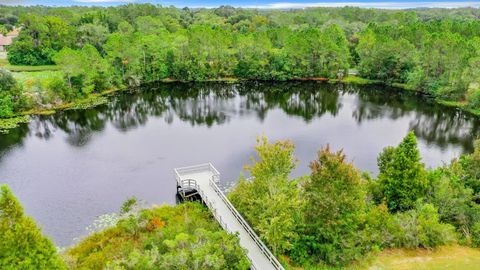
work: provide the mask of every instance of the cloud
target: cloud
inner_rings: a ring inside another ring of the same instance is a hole
[[[282,2],[258,5],[254,5],[242,6],[248,8],[273,9],[298,9],[312,7],[339,7],[352,6],[366,8],[394,9],[422,8],[450,8],[471,7],[475,7],[480,8],[480,2],[466,2],[415,2],[410,2],[333,2],[327,3],[323,2],[301,3]]]

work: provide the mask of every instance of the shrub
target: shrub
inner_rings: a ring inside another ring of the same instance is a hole
[[[5,92],[11,92],[14,88],[16,86],[16,82],[11,73],[7,71],[4,69],[0,69],[0,93]]]
[[[0,118],[6,118],[14,116],[14,111],[15,107],[14,100],[16,92],[17,85],[15,80],[11,74],[11,73],[3,69],[0,69]]]
[[[128,216],[121,220],[113,227],[89,236],[66,253],[73,269],[191,269],[222,269],[247,270],[250,265],[244,250],[240,247],[238,236],[226,233],[213,219],[205,207],[197,203],[186,203],[175,206],[164,206],[136,211],[136,200],[130,198],[122,208],[122,212]]]
[[[14,116],[13,107],[14,109],[14,107],[11,95],[7,93],[0,93],[0,118],[8,118]]]
[[[72,88],[68,87],[68,86],[62,78],[58,77],[53,77],[48,80],[47,84],[47,88],[49,92],[52,96],[53,98],[57,97],[66,102],[72,101],[76,96],[76,95]]]
[[[456,239],[454,226],[448,224],[444,224],[439,221],[439,217],[437,209],[433,205],[417,203],[416,208],[403,213],[396,214],[391,227],[393,238],[392,246],[402,248],[416,248],[420,247],[425,248],[432,248],[454,242]]]
[[[463,178],[466,186],[472,189],[476,195],[477,199],[477,203],[480,203],[480,140],[476,140],[474,144],[475,148],[474,153],[469,155],[465,155],[460,158],[460,163],[464,171]]]
[[[472,246],[477,248],[480,247],[480,222],[476,222],[472,227]]]
[[[468,106],[474,109],[480,109],[480,88],[478,89],[469,91],[467,95]]]

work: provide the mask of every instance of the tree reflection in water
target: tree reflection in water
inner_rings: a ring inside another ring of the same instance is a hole
[[[254,117],[260,122],[264,121],[270,111],[279,109],[291,117],[297,117],[308,123],[327,114],[336,117],[345,105],[352,108],[352,117],[358,125],[377,119],[388,119],[395,120],[406,116],[410,118],[410,127],[420,139],[427,143],[443,148],[453,145],[461,147],[465,153],[472,151],[474,138],[480,134],[479,129],[480,123],[479,119],[450,108],[442,107],[425,98],[393,89],[371,86],[333,85],[316,82],[242,82],[238,83],[168,83],[147,85],[141,89],[115,95],[108,104],[85,110],[71,110],[58,113],[52,116],[35,116],[29,125],[24,125],[6,134],[0,135],[0,158],[12,145],[21,145],[25,136],[34,136],[47,140],[59,129],[67,133],[67,142],[73,146],[82,146],[88,143],[93,134],[101,132],[109,125],[124,133],[147,124],[149,118],[163,119],[166,124],[170,124],[177,119],[193,126],[203,126],[212,127],[230,122],[233,117],[240,118]]]

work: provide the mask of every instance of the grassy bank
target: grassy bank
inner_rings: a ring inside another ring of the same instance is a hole
[[[467,270],[471,270],[478,269],[480,264],[480,249],[471,248],[460,246],[450,246],[448,247],[442,247],[433,251],[424,249],[406,250],[403,249],[387,250],[379,254],[369,266],[364,270],[454,270],[458,269]]]
[[[419,92],[415,88],[410,85],[406,84],[396,83],[389,84],[378,80],[372,80],[363,78],[356,76],[349,76],[341,80],[335,80],[331,82],[337,83],[337,82],[350,84],[361,85],[380,85],[389,86],[400,89],[413,92]],[[456,108],[468,113],[472,114],[476,116],[480,116],[480,109],[473,109],[469,107],[467,102],[454,101],[448,100],[438,99],[438,98],[434,100],[439,104],[444,106]]]
[[[5,58],[1,58],[0,56],[0,68],[6,69],[7,70],[11,72],[28,72],[49,71],[53,71],[60,70],[60,67],[55,65],[34,66],[22,66],[10,65],[7,59]]]
[[[315,266],[303,268],[301,267],[287,266],[286,270],[459,270],[476,270],[480,264],[480,249],[473,248],[454,245],[456,246],[444,246],[434,250],[422,249],[392,249],[383,251],[375,255],[369,256],[363,260],[352,264],[343,268],[334,268],[326,266]]]
[[[382,251],[375,255],[371,255],[361,261],[352,264],[343,268],[336,268],[325,266],[314,266],[306,268],[287,266],[287,270],[335,270],[339,269],[348,270],[454,270],[458,269],[465,270],[476,270],[480,264],[480,249],[453,245],[455,246],[446,246],[440,247],[434,250],[422,249],[390,249]]]
[[[22,67],[16,66],[17,70],[29,70],[31,71],[12,72],[13,76],[22,89],[24,95],[29,99],[31,104],[36,104],[32,108],[20,112],[14,117],[6,119],[0,119],[0,132],[5,133],[10,129],[14,128],[23,123],[28,123],[29,115],[49,115],[61,110],[74,109],[85,109],[107,103],[107,96],[122,89],[114,88],[105,90],[99,93],[93,93],[84,97],[78,98],[70,102],[63,102],[57,98],[57,99],[51,97],[51,93],[48,92],[50,82],[56,78],[63,79],[63,72],[58,70],[57,66]]]

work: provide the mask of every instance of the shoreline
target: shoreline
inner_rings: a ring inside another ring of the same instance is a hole
[[[8,133],[9,130],[18,127],[20,124],[29,123],[29,116],[38,115],[51,115],[60,111],[80,109],[89,109],[108,102],[107,96],[130,89],[125,86],[120,88],[114,88],[103,91],[78,100],[53,106],[49,108],[36,108],[21,112],[10,118],[0,118],[0,133]],[[423,93],[412,88],[407,85],[396,83],[391,84],[376,80],[367,79],[356,76],[348,76],[343,79],[331,79],[318,77],[306,78],[296,78],[284,81],[286,82],[303,81],[314,81],[335,84],[368,85],[377,85],[396,88],[405,91]],[[480,117],[480,109],[476,109],[468,108],[466,103],[462,102],[445,100],[434,98],[435,102],[443,106],[454,108],[466,113],[472,114],[473,116]],[[219,82],[232,83],[244,81],[262,81],[256,80],[228,77],[222,78],[210,79],[199,81],[187,81],[172,79],[164,79],[159,81],[147,83],[179,83],[212,82]]]

